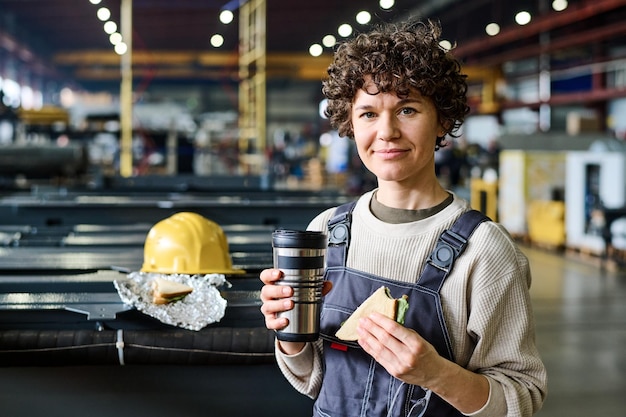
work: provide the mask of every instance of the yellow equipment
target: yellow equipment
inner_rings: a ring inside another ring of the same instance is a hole
[[[561,201],[545,201],[538,200],[532,201],[528,209],[528,215],[527,219],[529,236],[532,243],[547,245],[556,248],[561,247],[565,245],[566,238],[565,223],[565,204]]]
[[[180,212],[155,224],[150,230],[146,238],[144,246],[144,261],[141,271],[168,274],[240,274],[246,271],[239,269],[233,269],[226,236],[221,227],[217,224],[196,213],[190,212]]]

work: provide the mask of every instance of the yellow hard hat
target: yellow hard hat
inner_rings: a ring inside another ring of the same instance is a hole
[[[196,213],[190,212],[180,212],[155,224],[150,230],[146,238],[144,246],[144,261],[141,271],[168,274],[238,274],[246,272],[240,269],[233,269],[226,237],[221,227],[217,224]]]

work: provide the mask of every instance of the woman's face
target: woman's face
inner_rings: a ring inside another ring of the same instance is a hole
[[[365,88],[358,91],[355,97],[351,112],[351,119],[354,132],[354,137],[359,155],[365,166],[378,177],[379,185],[383,182],[395,182],[410,186],[436,179],[434,171],[434,155],[437,136],[443,136],[444,131],[439,123],[436,108],[430,99],[422,96],[419,92],[415,91],[405,98],[401,98],[391,93],[368,94],[365,90],[375,93],[376,87],[366,79]]]

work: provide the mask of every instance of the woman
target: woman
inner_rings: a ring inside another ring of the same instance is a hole
[[[454,138],[468,111],[465,78],[458,62],[439,46],[440,27],[434,23],[410,22],[399,26],[387,25],[339,46],[322,87],[328,101],[327,116],[340,135],[354,139],[361,162],[377,177],[379,187],[360,196],[349,217],[350,239],[345,248],[345,260],[328,262],[326,276],[328,283],[322,314],[322,338],[314,343],[276,342],[276,358],[285,377],[299,391],[315,399],[315,416],[530,416],[540,409],[546,394],[546,371],[534,344],[534,326],[529,294],[530,272],[527,260],[503,228],[493,221],[479,223],[450,273],[431,289],[426,287],[419,278],[440,235],[470,208],[467,202],[443,188],[436,177],[434,156],[447,134]],[[407,292],[415,296],[408,309],[414,313],[403,326],[376,313],[360,320],[358,346],[350,346],[333,339],[332,332],[355,306],[353,299],[364,300],[379,283],[392,288],[395,297]],[[261,308],[268,329],[283,329],[288,322],[277,314],[293,307],[291,288],[275,284],[282,274],[278,269],[265,269],[262,274]],[[329,232],[328,223],[336,221],[334,207],[318,215],[309,225],[310,230]]]

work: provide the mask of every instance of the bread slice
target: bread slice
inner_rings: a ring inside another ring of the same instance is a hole
[[[395,299],[391,296],[388,288],[382,286],[367,298],[350,316],[337,331],[335,335],[339,339],[347,341],[354,341],[358,340],[358,335],[357,328],[358,322],[361,317],[366,317],[372,313],[377,312],[393,320],[400,321],[402,324],[404,320],[404,314],[408,307],[407,296],[405,295],[400,299]],[[399,318],[399,311],[401,316]]]
[[[188,285],[176,282],[159,277],[152,282],[153,293],[152,291],[153,303],[160,305],[180,300],[193,291],[192,287]]]

